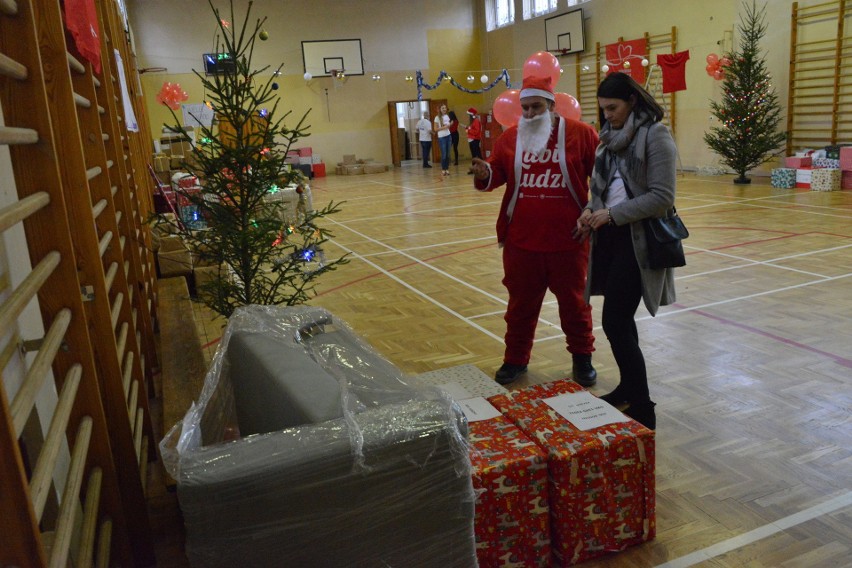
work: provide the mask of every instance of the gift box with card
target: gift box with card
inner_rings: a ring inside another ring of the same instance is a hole
[[[551,518],[551,543],[555,566],[569,566],[652,539],[655,535],[655,433],[627,417],[571,380],[561,380],[491,397],[487,399],[547,453]]]

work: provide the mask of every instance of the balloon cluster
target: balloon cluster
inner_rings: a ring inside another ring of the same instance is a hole
[[[527,59],[523,67],[523,78],[549,78],[554,87],[561,76],[561,68],[557,59],[552,53],[541,51],[535,53]],[[509,89],[497,97],[493,105],[493,112],[495,120],[506,128],[516,125],[519,121],[522,115],[519,89]],[[555,112],[564,118],[578,120],[581,116],[581,109],[578,101],[572,95],[565,93],[555,93]]]
[[[165,82],[156,96],[156,101],[167,106],[173,110],[179,110],[181,102],[188,100],[188,94],[177,83]]]
[[[723,80],[725,76],[725,68],[729,66],[732,62],[731,59],[726,56],[720,57],[714,53],[709,53],[706,58],[707,65],[705,69],[708,76],[712,77],[717,80]]]

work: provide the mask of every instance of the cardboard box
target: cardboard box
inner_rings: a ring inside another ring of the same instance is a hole
[[[161,244],[161,247],[157,254],[160,276],[164,278],[174,276],[188,275],[192,273],[192,264],[190,252],[186,249],[164,251]]]
[[[160,250],[164,252],[170,252],[174,251],[187,250],[180,236],[174,235],[166,235],[161,237],[160,242]]]
[[[841,188],[841,170],[837,169],[821,168],[823,169],[813,169],[810,187],[812,191],[839,191]]]
[[[200,291],[204,285],[218,278],[220,274],[224,277],[227,273],[227,266],[223,264],[219,265],[209,266],[193,266],[193,274],[195,281],[195,287],[196,291]]]
[[[342,164],[347,165],[351,164],[355,164],[357,163],[355,155],[344,155]]]
[[[352,165],[344,165],[343,167],[344,171],[344,175],[359,175],[364,174],[364,166],[360,164],[354,164]]]
[[[363,165],[365,174],[380,173],[388,171],[388,166],[385,164],[367,163]]]
[[[184,157],[181,153],[181,155],[171,155],[169,163],[171,169],[181,169],[184,162]]]
[[[170,157],[163,153],[158,154],[153,154],[153,167],[155,172],[159,173],[168,172],[170,168]]]
[[[655,433],[630,419],[581,431],[543,400],[568,393],[581,393],[584,389],[569,379],[530,387],[487,399],[548,454],[551,533],[554,566],[568,566],[653,539],[656,533],[655,516]]]
[[[503,415],[491,419],[469,423],[469,438],[473,485],[476,495],[475,531],[477,556],[479,568],[498,568],[504,566],[517,566],[545,568],[549,567],[551,552],[548,495],[547,454]]]

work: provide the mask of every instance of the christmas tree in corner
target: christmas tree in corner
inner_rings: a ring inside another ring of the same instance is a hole
[[[745,176],[746,172],[770,160],[787,137],[785,132],[778,132],[780,117],[780,107],[763,59],[760,53],[759,42],[768,29],[765,20],[765,5],[759,11],[754,1],[750,5],[744,4],[745,13],[740,19],[739,29],[741,46],[740,50],[727,55],[731,62],[724,70],[725,75],[722,87],[723,99],[721,103],[710,101],[711,113],[720,121],[720,126],[713,127],[704,137],[705,143],[716,153],[722,157],[722,162],[739,175],[733,182],[740,184],[750,183],[750,179]]]
[[[253,70],[251,60],[256,41],[269,38],[263,27],[266,18],[250,21],[251,1],[241,25],[234,24],[233,1],[230,7],[230,19],[225,19],[210,1],[218,25],[215,44],[217,56],[228,63],[220,72],[207,75],[195,72],[203,84],[216,118],[210,127],[199,127],[192,157],[183,166],[198,178],[198,187],[175,187],[180,212],[176,226],[170,228],[180,236],[192,254],[194,264],[205,266],[212,272],[196,290],[198,299],[222,316],[229,317],[237,307],[251,304],[274,305],[293,305],[305,303],[313,295],[316,278],[349,261],[344,257],[327,261],[322,248],[332,234],[317,224],[319,219],[339,211],[339,204],[332,203],[315,211],[310,198],[310,188],[304,175],[285,162],[292,143],[307,135],[306,113],[291,130],[284,125],[290,111],[279,116],[278,79],[281,67],[263,79],[269,67]],[[169,222],[160,214],[156,223]],[[174,132],[185,132],[180,126],[173,126]]]

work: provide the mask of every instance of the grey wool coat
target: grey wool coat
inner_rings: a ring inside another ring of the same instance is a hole
[[[615,161],[621,175],[634,197],[612,207],[610,213],[614,223],[620,226],[629,223],[633,242],[633,247],[641,274],[643,302],[651,315],[655,315],[659,306],[672,304],[676,299],[674,281],[674,269],[652,269],[648,267],[646,237],[641,220],[648,217],[663,217],[674,204],[676,180],[676,163],[677,151],[673,138],[665,125],[655,122],[639,127],[630,144],[615,154]],[[591,199],[587,207],[593,211],[606,207],[601,196],[615,171],[611,171],[603,184],[600,175],[592,175]],[[585,295],[587,303],[591,295],[602,295],[604,283],[594,281],[593,260],[596,235],[592,234],[592,254],[590,258]]]

